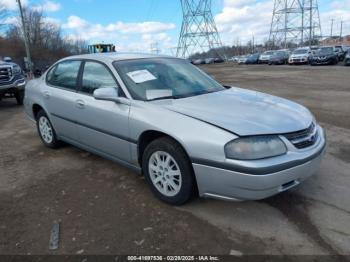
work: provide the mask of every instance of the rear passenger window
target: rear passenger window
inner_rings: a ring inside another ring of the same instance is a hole
[[[81,92],[89,94],[93,94],[94,90],[99,89],[97,88],[112,87],[116,87],[117,85],[113,77],[107,68],[103,65],[99,63],[93,62],[86,62],[84,68],[83,76],[82,79],[82,83]]]
[[[65,61],[60,63],[55,67],[55,68],[48,73],[48,77],[47,80],[49,84],[70,89],[75,90],[77,85],[77,79],[81,63],[80,61]]]

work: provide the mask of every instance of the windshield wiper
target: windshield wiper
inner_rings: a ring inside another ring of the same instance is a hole
[[[147,102],[152,101],[160,100],[171,99],[177,99],[181,97],[177,96],[164,96],[162,97],[157,97],[152,99],[146,100]]]
[[[213,93],[221,91],[224,91],[225,89],[223,90],[211,90],[209,91],[207,90],[199,92],[196,92],[180,95],[166,96],[154,98],[152,99],[146,100],[147,102],[152,101],[160,100],[171,99],[176,99],[187,98],[189,97],[201,95]]]

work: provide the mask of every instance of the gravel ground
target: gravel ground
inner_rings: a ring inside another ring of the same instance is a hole
[[[172,207],[160,202],[152,196],[143,178],[121,166],[68,145],[58,150],[51,150],[43,146],[36,133],[35,126],[26,119],[23,108],[16,105],[14,100],[0,100],[0,254],[185,254],[325,254],[350,254],[350,101],[349,68],[344,67],[274,66],[239,66],[231,64],[221,64],[201,67],[224,84],[261,91],[291,99],[309,107],[328,132],[328,150],[319,172],[296,189],[262,201],[237,203],[205,199],[198,199],[182,207]],[[50,230],[56,221],[61,225],[59,250],[49,251]]]

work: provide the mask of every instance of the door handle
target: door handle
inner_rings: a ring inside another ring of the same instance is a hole
[[[44,98],[49,99],[50,97],[50,93],[47,91],[46,90],[43,94]]]
[[[77,100],[76,103],[77,108],[83,109],[84,107],[85,109],[85,102],[82,100]]]

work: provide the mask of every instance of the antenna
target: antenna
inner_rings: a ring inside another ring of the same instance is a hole
[[[180,0],[182,8],[183,16],[183,20],[177,50],[177,57],[187,58],[193,54],[199,52],[205,52],[209,50],[222,47],[222,43],[212,14],[211,7],[211,0]],[[220,54],[217,55],[221,56]]]

